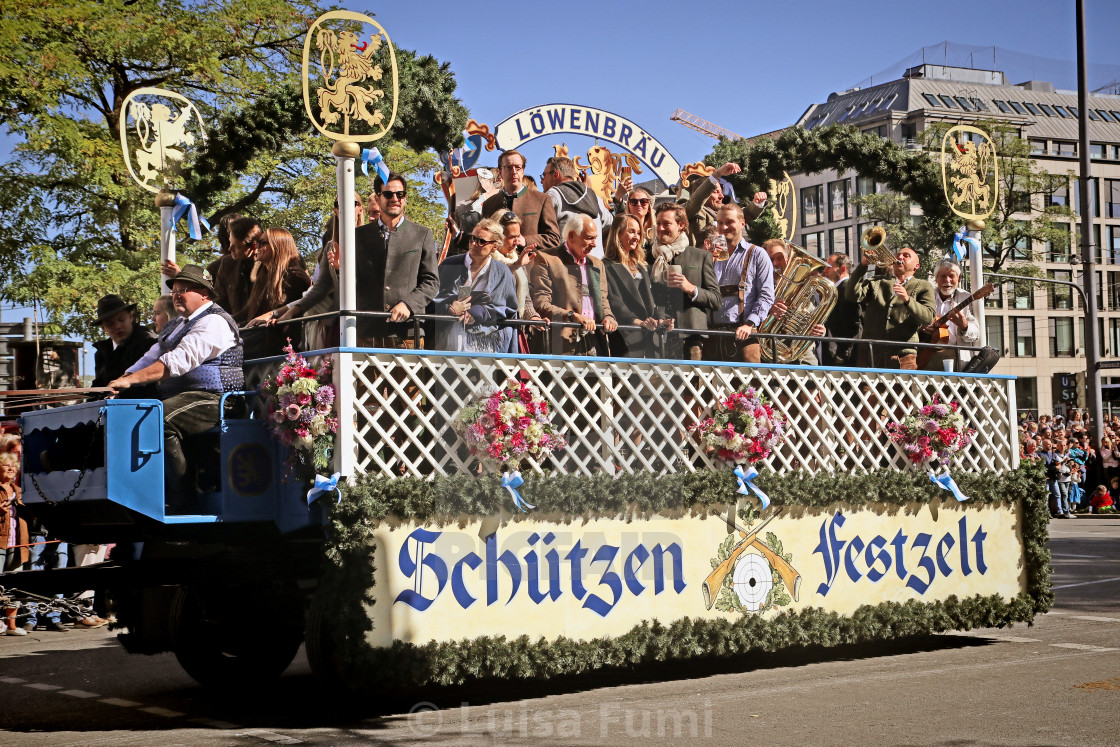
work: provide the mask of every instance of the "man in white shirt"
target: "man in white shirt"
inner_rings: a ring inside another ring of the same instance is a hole
[[[185,483],[187,464],[182,448],[183,437],[204,433],[219,423],[219,399],[223,392],[242,390],[244,383],[242,364],[242,342],[234,319],[213,302],[215,290],[208,272],[197,265],[186,265],[172,280],[172,300],[179,316],[165,325],[157,341],[142,358],[108,386],[117,391],[141,384],[156,383],[158,396],[164,403],[165,471],[165,499],[168,511],[181,513],[192,492]]]
[[[957,263],[949,259],[943,259],[936,265],[934,276],[935,319],[939,319],[950,312],[954,307],[968,299],[970,293],[958,288],[962,270]],[[944,325],[949,334],[945,344],[970,346],[978,344],[979,338],[978,324],[970,308],[966,307],[949,316]],[[926,370],[945,371],[945,361],[952,361],[956,370],[971,357],[969,353],[963,352],[958,356],[955,350],[937,350],[930,358],[924,367]],[[926,327],[924,331],[931,332],[933,327]]]

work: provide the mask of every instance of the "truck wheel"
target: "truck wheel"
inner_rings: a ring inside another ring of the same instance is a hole
[[[313,598],[311,604],[306,613],[306,651],[309,664],[316,679],[324,686],[334,689],[340,687],[342,682],[337,660],[337,651],[326,617],[321,606],[316,603],[317,599]]]
[[[254,626],[250,619],[229,619],[244,616],[245,610],[229,610],[229,618],[214,614],[196,593],[182,587],[175,593],[170,612],[170,634],[173,651],[179,663],[190,676],[202,685],[227,689],[278,677],[292,662],[303,639],[300,628],[266,623],[264,627]]]

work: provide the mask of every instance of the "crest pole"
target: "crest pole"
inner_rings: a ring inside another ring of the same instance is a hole
[[[967,235],[971,238],[976,239],[976,244],[970,244],[968,256],[971,288],[975,290],[984,285],[984,273],[982,252],[976,247],[981,246],[982,236],[986,223],[983,219],[969,220],[966,225],[968,230]],[[986,329],[984,299],[973,301],[972,310],[978,326],[979,338],[978,343],[981,347],[986,344]]]
[[[160,191],[155,198],[155,203],[160,212],[160,236],[161,266],[163,260],[176,260],[176,239],[173,216],[174,206],[174,195],[166,191]],[[161,275],[161,295],[171,294],[170,279],[167,275]]]
[[[331,148],[336,160],[337,198],[339,209],[339,226],[338,235],[340,260],[337,296],[340,310],[353,310],[357,307],[356,292],[354,177],[354,159],[360,155],[360,147],[357,143],[340,141]],[[334,367],[334,378],[337,410],[340,414],[335,453],[335,470],[345,476],[353,474],[356,466],[353,419],[346,414],[354,412],[354,395],[352,369],[354,354],[340,351]],[[356,321],[354,317],[343,316],[339,318],[340,332],[340,347],[344,349],[357,347]]]

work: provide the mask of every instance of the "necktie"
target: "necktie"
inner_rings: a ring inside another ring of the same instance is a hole
[[[506,206],[507,210],[512,210],[515,197],[516,196],[505,193]]]

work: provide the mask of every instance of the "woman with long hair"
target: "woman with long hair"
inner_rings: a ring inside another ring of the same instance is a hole
[[[620,324],[637,326],[641,329],[619,330],[610,334],[609,344],[612,355],[649,358],[654,356],[652,331],[658,327],[649,277],[646,266],[641,230],[641,220],[634,215],[626,214],[617,218],[612,225],[605,247],[604,260],[610,306]]]
[[[247,326],[254,327],[265,324],[268,320],[283,313],[289,303],[301,297],[311,284],[311,280],[306,271],[295,242],[290,232],[282,228],[269,228],[262,231],[257,238],[255,257],[259,263],[245,308],[240,318],[235,316],[236,321],[243,322],[249,320]],[[249,358],[280,353],[283,346],[283,339],[295,331],[289,327],[270,327],[252,336],[248,336],[245,341],[245,357]]]
[[[648,190],[642,187],[635,187],[627,193],[620,215],[631,215],[638,219],[639,223],[643,249],[649,249],[653,242],[655,221],[653,196]]]

